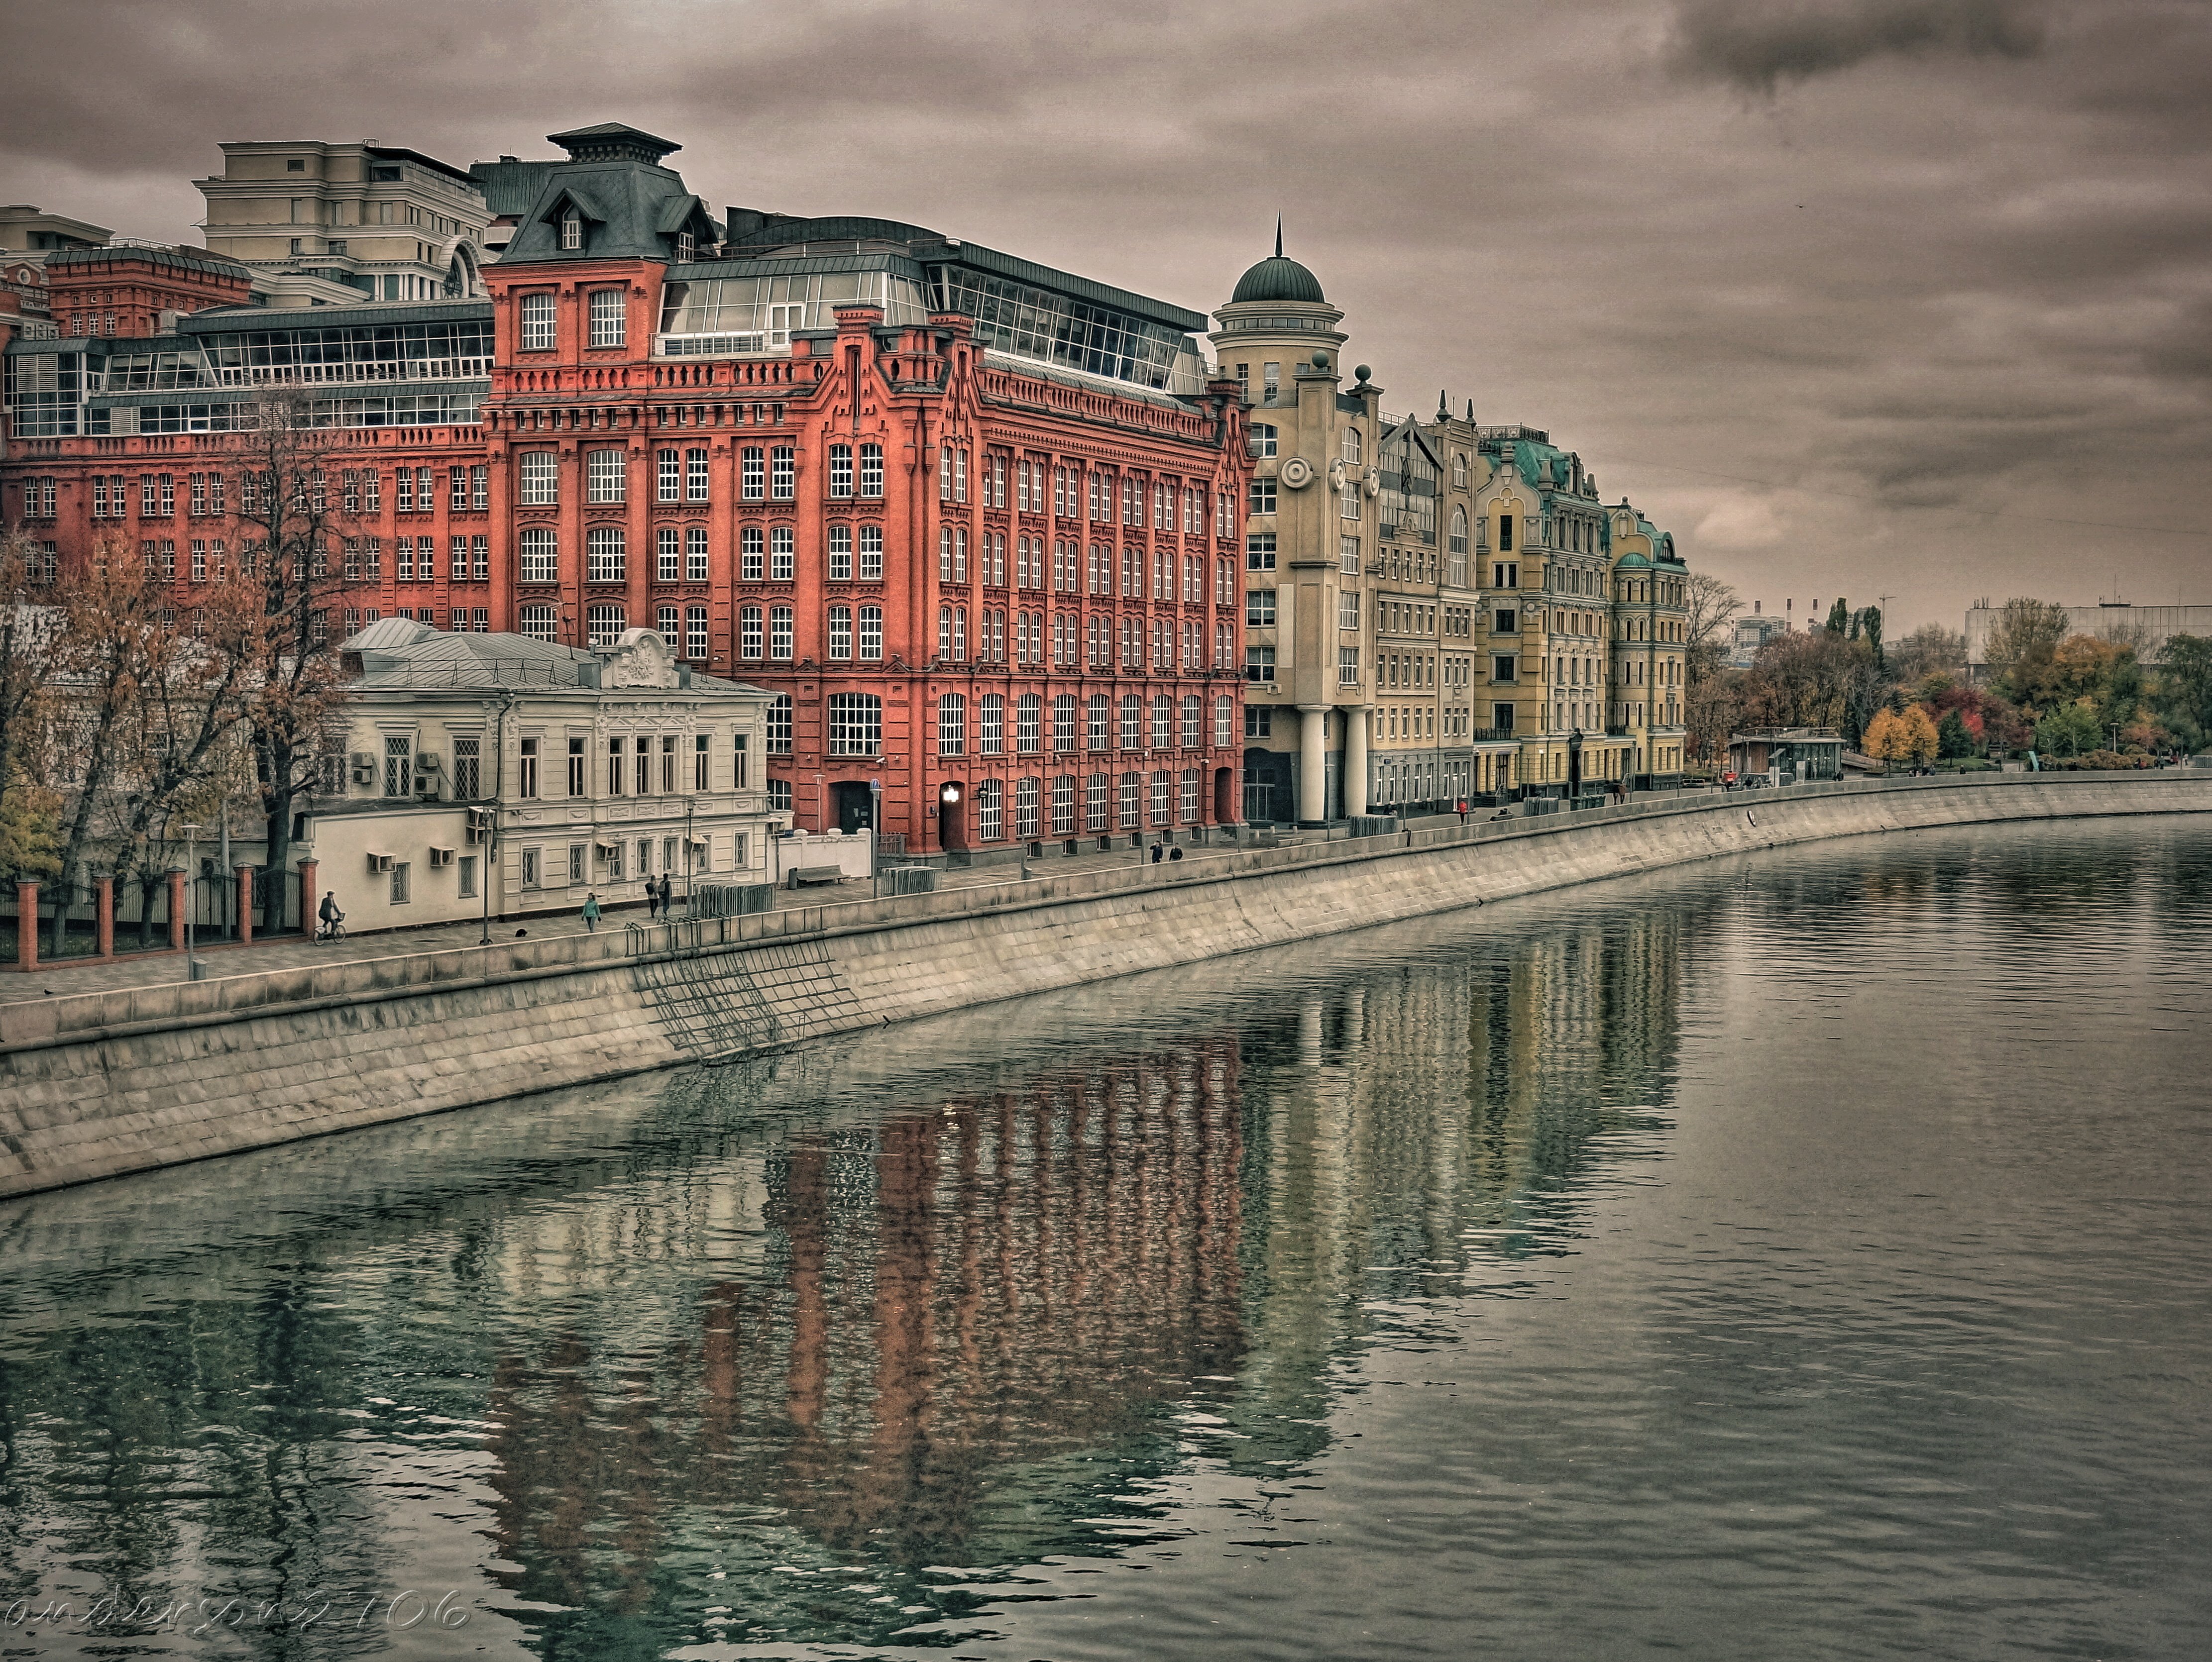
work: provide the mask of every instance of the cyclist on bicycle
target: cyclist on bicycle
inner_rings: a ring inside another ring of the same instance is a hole
[[[336,938],[344,915],[336,901],[334,892],[325,892],[317,912],[322,925],[320,934],[324,939]]]

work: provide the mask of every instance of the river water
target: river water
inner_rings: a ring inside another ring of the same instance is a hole
[[[2212,1653],[2212,828],[2181,818],[1896,835],[1728,860],[943,1018],[757,1062],[531,1100],[0,1205],[0,1656],[331,1657],[1531,1658],[2197,1658]]]

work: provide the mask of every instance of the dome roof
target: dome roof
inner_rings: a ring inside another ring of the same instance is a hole
[[[1327,304],[1321,285],[1312,273],[1303,265],[1278,253],[1253,265],[1238,280],[1231,303],[1254,301],[1281,301],[1319,305]]]

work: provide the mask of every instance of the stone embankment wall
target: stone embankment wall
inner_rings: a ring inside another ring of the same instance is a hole
[[[990,1001],[1340,932],[1559,887],[1787,844],[1929,827],[2212,810],[2212,772],[2124,775],[2002,775],[1973,779],[1875,782],[1662,800],[1620,808],[1085,872],[934,895],[816,907],[743,918],[348,961],[0,1006],[0,1196],[32,1192],[684,1063],[714,1060]]]

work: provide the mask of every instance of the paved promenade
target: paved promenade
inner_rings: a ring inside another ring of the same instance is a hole
[[[246,945],[216,943],[198,949],[210,979],[318,964],[380,959],[477,945],[484,935],[480,919],[354,937],[337,943],[321,943],[297,936],[281,936]],[[159,952],[125,955],[113,961],[43,963],[31,974],[0,969],[0,1004],[52,996],[164,985],[190,979],[182,953]],[[1030,870],[1040,877],[1148,863],[1151,851],[1124,848],[1032,862]],[[775,910],[870,899],[874,887],[866,878],[775,893]],[[509,940],[522,928],[533,938],[583,933],[586,926],[574,912],[491,922],[492,940]],[[1018,863],[1006,862],[939,870],[939,892],[1018,882],[1023,871]],[[647,920],[643,907],[625,906],[602,917],[599,931],[619,932],[627,922]],[[1237,852],[1223,845],[1183,848],[1186,862]],[[1281,834],[1285,845],[1306,839],[1321,840],[1330,833]]]

